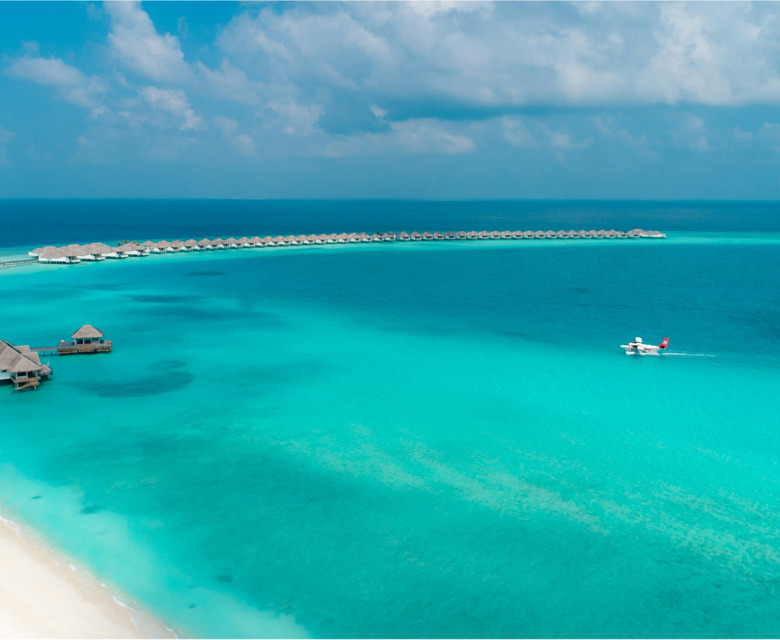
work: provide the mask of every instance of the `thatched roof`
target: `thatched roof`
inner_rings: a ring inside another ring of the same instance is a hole
[[[28,347],[16,347],[10,343],[0,340],[0,370],[8,371],[12,373],[21,373],[41,370],[41,365],[37,352],[31,352]]]
[[[91,325],[88,324],[83,326],[71,336],[73,339],[96,338],[103,338],[104,333]]]
[[[16,358],[19,352],[12,344],[2,340],[0,340],[0,370],[7,370],[8,365]]]
[[[37,371],[41,369],[41,365],[37,364],[27,357],[25,355],[19,354],[10,364],[7,369],[10,373],[20,373]]]

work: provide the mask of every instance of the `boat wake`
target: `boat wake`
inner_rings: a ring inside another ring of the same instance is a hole
[[[701,357],[712,358],[716,357],[716,354],[695,353],[677,352],[668,352],[668,351],[663,354],[666,356],[692,357]]]

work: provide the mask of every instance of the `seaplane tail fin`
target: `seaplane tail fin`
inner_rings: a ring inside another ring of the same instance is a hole
[[[659,347],[661,349],[667,349],[669,341],[669,338],[664,338],[660,344]]]

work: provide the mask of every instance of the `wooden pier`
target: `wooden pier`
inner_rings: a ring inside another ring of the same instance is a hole
[[[64,341],[56,347],[56,355],[69,355],[82,354],[105,353],[111,352],[112,348],[112,344],[111,340],[100,340],[99,342],[91,343],[84,343],[68,342]]]
[[[27,259],[10,260],[0,261],[0,269],[11,268],[16,266],[20,266],[24,264],[39,262],[39,258],[25,258]]]
[[[29,389],[37,390],[42,380],[48,379],[52,374],[52,370],[48,364],[41,364],[40,355],[72,355],[102,353],[112,352],[112,341],[103,339],[104,333],[91,325],[85,325],[73,334],[70,341],[62,340],[58,345],[45,347],[16,346],[4,340],[0,340],[0,380],[10,380],[17,391]]]
[[[32,347],[31,350],[43,355],[74,355],[83,354],[106,353],[111,352],[112,348],[112,341],[103,339],[104,333],[91,325],[84,325],[72,335],[70,341],[62,340],[57,346],[41,347]]]

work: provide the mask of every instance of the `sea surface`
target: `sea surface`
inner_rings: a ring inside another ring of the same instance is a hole
[[[185,634],[227,637],[780,637],[780,205],[761,203],[520,202],[1,201],[2,254],[15,255],[32,246],[81,242],[339,231],[653,227],[669,233],[666,240],[456,242],[283,248],[168,255],[82,265],[32,265],[0,271],[0,337],[18,344],[52,345],[88,322],[115,342],[111,355],[49,358],[55,376],[36,392],[16,393],[0,385],[0,514],[27,522],[55,546]],[[654,343],[670,337],[668,354],[629,358],[618,346],[638,335]]]

